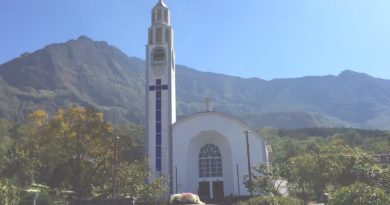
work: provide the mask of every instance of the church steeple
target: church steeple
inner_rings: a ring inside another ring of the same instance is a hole
[[[154,7],[152,11],[152,24],[161,24],[170,25],[170,17],[169,10],[167,6],[163,0],[159,0],[157,4]]]
[[[152,171],[154,177],[163,175],[169,178],[172,177],[172,126],[176,119],[176,103],[175,80],[175,54],[173,40],[173,31],[170,25],[170,15],[168,7],[163,0],[159,0],[152,10],[152,21],[148,33],[147,57],[146,58],[147,65],[146,82],[146,112],[147,117],[146,124],[147,131],[145,141],[146,152],[149,160],[149,167]],[[170,184],[171,192],[173,185]]]

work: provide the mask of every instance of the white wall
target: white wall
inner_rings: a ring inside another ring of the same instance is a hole
[[[198,193],[198,182],[203,180],[198,178],[198,154],[202,146],[209,143],[214,144],[220,148],[223,160],[223,177],[217,180],[224,180],[224,190],[225,196],[232,194],[237,196],[240,190],[241,195],[249,195],[243,183],[244,176],[248,174],[247,155],[247,149],[244,131],[250,129],[245,124],[235,118],[221,113],[211,112],[205,112],[192,115],[174,124],[173,129],[173,170],[177,167],[178,186],[177,189],[178,192],[189,192]],[[249,138],[250,146],[251,164],[254,168],[258,163],[267,163],[267,156],[264,139],[252,131]],[[240,184],[238,189],[237,178],[237,163],[239,167],[239,175]],[[175,181],[174,182],[174,191],[176,191]],[[175,180],[175,171],[173,174]]]

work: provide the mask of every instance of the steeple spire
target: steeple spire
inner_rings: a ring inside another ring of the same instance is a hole
[[[167,7],[167,5],[166,5],[164,0],[158,0],[158,2],[156,6],[160,6]]]

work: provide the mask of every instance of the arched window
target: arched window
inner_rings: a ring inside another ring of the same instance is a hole
[[[153,51],[153,56],[152,61],[153,59],[153,65],[154,67],[159,66],[164,66],[165,64],[166,59],[165,56],[165,50],[162,48],[157,48],[157,49]]]
[[[222,157],[219,148],[213,144],[205,144],[200,150],[199,157],[198,155],[199,169],[199,177],[201,178],[216,177],[222,177]]]

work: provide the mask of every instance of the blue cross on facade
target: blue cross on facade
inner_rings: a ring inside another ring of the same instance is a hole
[[[149,86],[149,91],[156,91],[156,140],[156,160],[155,164],[156,168],[156,171],[161,171],[162,163],[161,165],[162,149],[162,132],[161,103],[162,94],[161,93],[162,90],[168,90],[168,85],[162,85],[161,80],[162,79],[156,79],[156,85]]]

